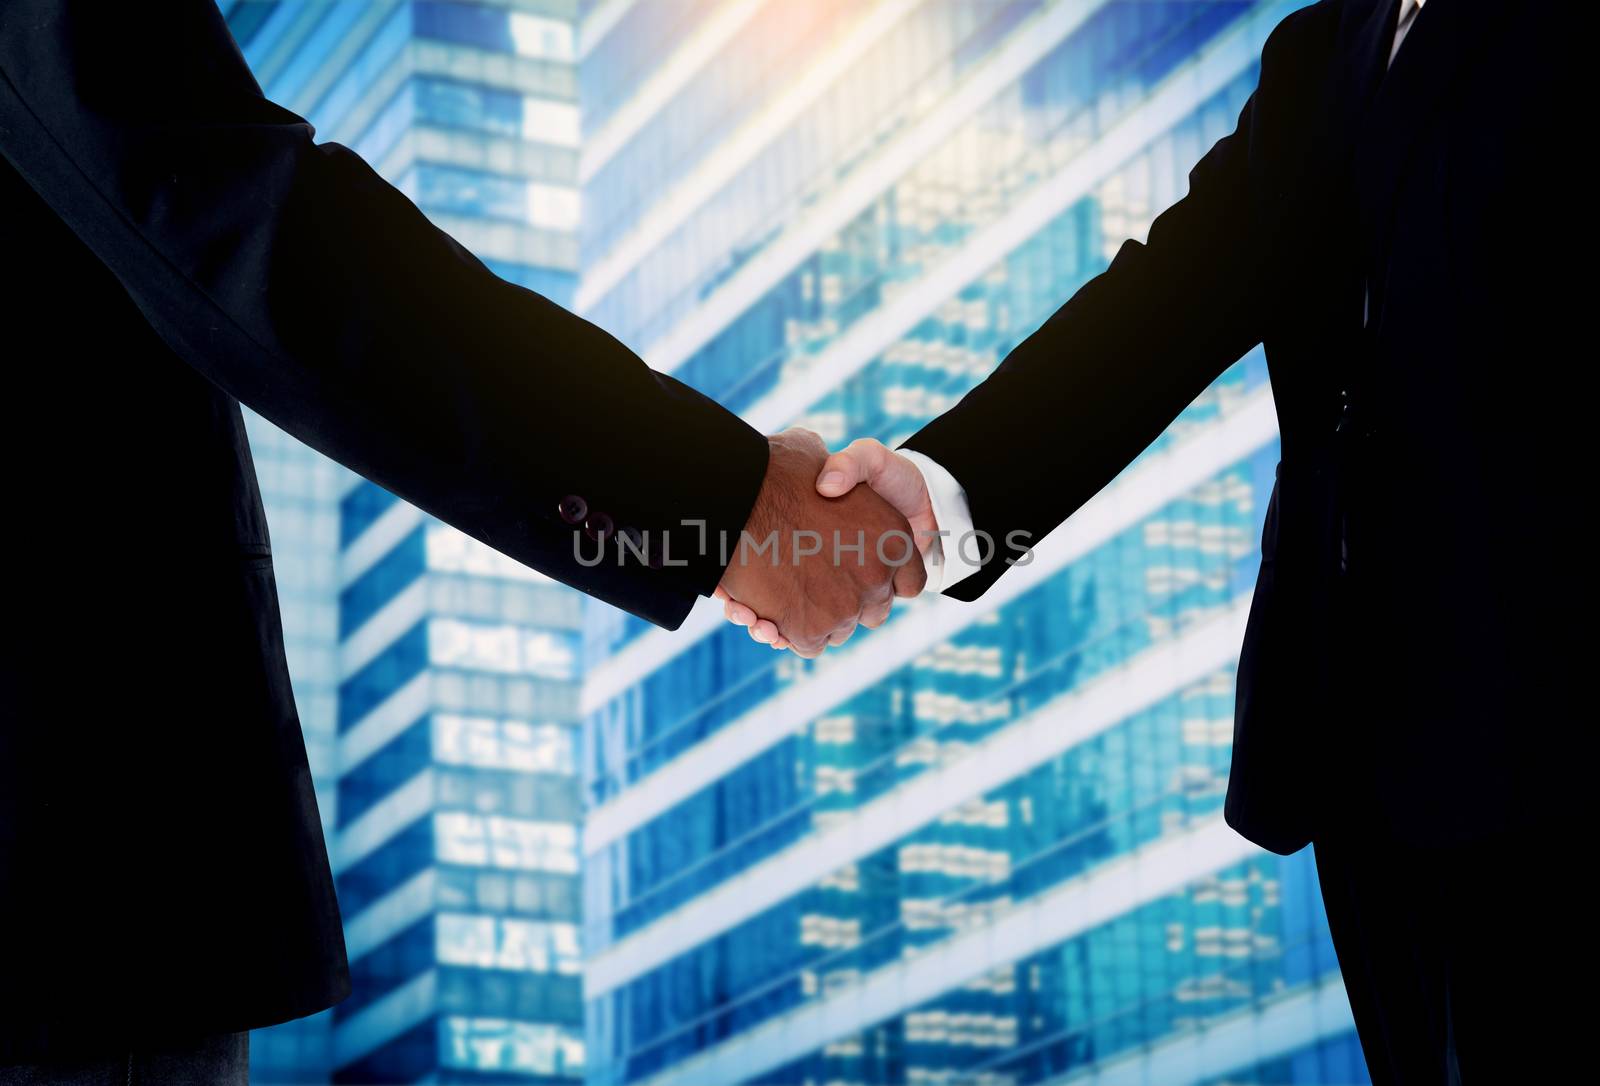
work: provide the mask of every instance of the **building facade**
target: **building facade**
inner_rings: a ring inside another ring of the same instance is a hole
[[[353,996],[331,1012],[254,1034],[251,1071],[256,1082],[579,1082],[584,1074],[579,938],[577,716],[580,609],[576,594],[509,561],[320,457],[256,417],[248,422],[268,508],[296,690],[336,876],[353,976]],[[575,9],[572,0],[223,0],[223,12],[267,95],[313,121],[318,136],[352,148],[499,274],[567,304],[575,288],[578,204]]]
[[[665,1086],[1105,1083],[1347,1083],[1367,1080],[1307,853],[1279,859],[1240,840],[1221,821],[1232,732],[1233,678],[1278,448],[1274,412],[1259,350],[1229,369],[1143,456],[975,605],[928,597],[899,607],[888,624],[811,663],[756,646],[706,605],[673,635],[592,605],[584,629],[584,968],[589,1086]],[[956,401],[1186,188],[1188,168],[1232,125],[1254,85],[1264,37],[1297,0],[597,0],[580,11],[584,265],[574,305],[660,367],[723,401],[764,432],[804,424],[835,445],[861,435],[896,443]]]

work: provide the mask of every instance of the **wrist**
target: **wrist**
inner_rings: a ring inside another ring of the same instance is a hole
[[[929,588],[943,592],[981,568],[982,541],[977,538],[965,490],[950,472],[935,460],[923,453],[903,447],[894,453],[911,464],[919,474],[926,494],[938,552],[939,573],[929,572]]]

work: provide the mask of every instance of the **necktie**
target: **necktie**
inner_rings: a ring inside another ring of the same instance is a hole
[[[1400,0],[1401,5],[1391,47],[1389,53],[1388,65],[1391,67],[1406,36],[1413,25],[1422,7],[1422,0]],[[1370,288],[1364,295],[1362,321],[1364,327],[1367,323],[1370,313]]]
[[[1392,65],[1404,39],[1414,23],[1422,5],[1418,0],[1402,0],[1402,5],[1389,55],[1388,65]]]

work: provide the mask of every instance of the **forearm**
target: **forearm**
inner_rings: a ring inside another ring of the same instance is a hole
[[[1220,142],[1191,173],[1190,194],[1154,221],[1147,244],[1128,241],[1106,271],[1089,282],[959,404],[909,439],[904,446],[939,463],[959,481],[969,503],[973,524],[989,558],[979,571],[946,590],[956,598],[975,599],[1010,566],[1117,475],[1219,374],[1260,340],[1260,263],[1249,210],[1247,151],[1253,106],[1246,106],[1235,134]]]
[[[309,125],[262,98],[211,3],[175,3],[155,12],[140,6],[20,0],[0,12],[0,151],[120,281],[174,351],[224,389],[302,440],[512,556],[660,622],[672,624],[721,574],[716,555],[690,554],[681,520],[704,521],[711,533],[739,530],[760,485],[767,455],[764,439],[722,408],[651,370],[613,338],[538,296],[496,278],[349,151],[314,143]],[[674,567],[585,567],[574,560],[574,529],[557,512],[567,494],[652,539],[674,528]],[[635,450],[641,434],[653,435],[647,453]]]

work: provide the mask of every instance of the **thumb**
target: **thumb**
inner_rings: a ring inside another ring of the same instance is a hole
[[[919,552],[913,549],[908,562],[897,569],[893,578],[894,595],[903,598],[913,598],[921,594],[927,583],[926,568]]]
[[[819,473],[816,485],[818,492],[826,497],[841,497],[860,483],[869,481],[873,472],[872,451],[869,447],[876,442],[858,441],[828,457]]]
[[[937,529],[929,494],[921,472],[912,461],[894,452],[876,440],[860,438],[826,460],[819,474],[816,488],[824,497],[839,497],[860,483],[865,483],[906,518],[917,538],[919,549],[927,549],[927,533]]]

